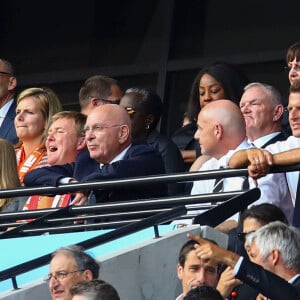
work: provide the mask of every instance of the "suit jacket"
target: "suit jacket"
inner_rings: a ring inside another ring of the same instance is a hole
[[[59,185],[59,180],[64,177],[72,177],[81,182],[85,182],[109,179],[118,179],[134,177],[161,174],[165,173],[164,163],[160,154],[149,145],[132,145],[128,150],[123,159],[104,166],[101,170],[100,164],[93,160],[88,155],[88,151],[85,151],[78,156],[75,163],[58,166],[45,167],[36,169],[28,173],[24,179],[25,186]],[[95,191],[96,197],[96,202],[117,201],[134,200],[144,198],[154,198],[168,195],[166,184],[159,184],[148,184],[137,186],[115,188],[104,193],[103,191]]]
[[[149,134],[146,142],[150,145],[160,153],[163,159],[165,168],[167,174],[185,172],[185,167],[183,158],[179,149],[172,139],[168,138],[168,137],[161,134],[156,130],[152,130]],[[185,192],[185,183],[169,183],[168,186],[168,190],[169,196],[183,195]]]
[[[236,277],[242,280],[243,282],[256,289],[265,296],[273,300],[287,300],[285,299],[294,300],[300,300],[300,278],[298,277],[292,284],[288,282],[282,278],[273,273],[266,270],[260,266],[245,259],[243,259]]]
[[[18,138],[16,132],[14,124],[14,120],[16,115],[16,101],[14,100],[11,105],[4,119],[0,128],[0,137],[9,141],[13,144],[15,144],[18,142]]]

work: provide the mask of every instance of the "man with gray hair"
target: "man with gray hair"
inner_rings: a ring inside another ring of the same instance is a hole
[[[49,282],[49,287],[52,299],[55,300],[59,299],[64,300],[71,300],[70,288],[77,283],[83,281],[87,281],[97,279],[99,275],[99,269],[100,267],[96,260],[86,253],[85,253],[83,248],[75,245],[70,245],[72,246],[62,247],[58,249],[52,254],[52,258],[50,264],[50,271],[47,277],[47,281]]]
[[[232,268],[235,276],[247,284],[255,288],[265,296],[273,300],[300,299],[300,232],[296,227],[291,227],[279,221],[270,223],[247,235],[245,245],[250,261],[242,257],[235,253],[220,247],[201,237],[188,234],[188,237],[200,245],[195,245],[196,253],[197,257],[208,260],[213,260],[227,265]],[[264,299],[262,295],[259,299]]]
[[[244,92],[240,101],[240,108],[245,120],[246,126],[246,134],[249,141],[257,148],[264,148],[268,145],[287,138],[286,134],[282,132],[281,121],[283,116],[284,110],[282,99],[282,97],[276,88],[267,84],[256,82],[248,84],[244,89]]]

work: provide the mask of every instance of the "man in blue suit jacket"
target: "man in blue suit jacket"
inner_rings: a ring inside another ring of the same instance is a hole
[[[220,247],[201,237],[188,234],[189,238],[195,241],[199,245],[195,245],[197,256],[202,259],[212,259],[217,262],[226,264],[233,269],[233,273],[236,277],[257,290],[266,297],[272,300],[296,300],[300,299],[300,232],[296,227],[291,227],[279,221],[275,221],[268,224],[251,233],[246,236],[246,248],[250,261],[241,257],[237,254],[221,247]]]
[[[0,137],[9,141],[13,144],[15,144],[18,142],[18,138],[16,134],[14,123],[14,119],[16,114],[16,102],[14,98],[14,92],[17,85],[17,81],[14,75],[14,69],[12,65],[7,61],[3,59],[0,59]]]
[[[88,116],[85,128],[85,138],[89,154],[85,151],[80,154],[75,163],[61,166],[44,167],[34,170],[26,175],[24,182],[26,186],[52,185],[56,186],[60,184],[79,181],[84,182],[111,179],[116,179],[159,174],[165,173],[164,165],[161,155],[148,145],[133,145],[131,135],[131,124],[129,116],[124,108],[114,104],[106,104],[95,108]],[[96,197],[96,202],[131,200],[145,198],[155,198],[167,195],[167,188],[165,184],[148,185],[132,187],[123,187],[105,191],[95,191]],[[87,197],[80,193],[77,193],[73,201],[74,205],[84,205],[87,201]]]

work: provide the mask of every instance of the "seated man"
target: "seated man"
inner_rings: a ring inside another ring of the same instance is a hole
[[[72,287],[71,286],[70,293],[72,297],[72,300],[120,300],[120,298],[115,288],[111,285],[102,280],[100,280],[94,279],[96,280],[87,281],[83,281],[78,283]]]
[[[74,162],[76,159],[78,154],[86,148],[86,146],[83,131],[86,120],[86,116],[76,111],[62,111],[52,116],[48,131],[47,137],[45,145],[47,150],[47,163],[50,165],[61,165]],[[36,195],[28,197],[17,198],[7,204],[3,211],[5,212],[9,212],[21,210],[29,210],[53,207],[64,207],[69,204],[71,196],[70,194],[66,194],[62,195],[58,195],[54,197],[42,196]]]
[[[218,246],[211,242],[201,237],[188,234],[188,237],[196,242],[195,246],[195,255],[199,258],[209,262],[212,261],[225,264],[232,268],[235,276],[247,284],[255,288],[266,297],[273,299],[292,300],[300,299],[300,233],[298,229],[289,226],[281,222],[277,221],[268,224],[251,233],[246,236],[246,248],[250,261],[235,253]]]
[[[67,183],[74,180],[84,182],[111,179],[117,179],[166,173],[165,172],[162,156],[150,146],[142,144],[138,145],[132,144],[131,131],[131,124],[129,116],[127,112],[124,108],[114,104],[107,104],[94,108],[88,116],[84,131],[86,144],[91,158],[97,162],[97,168],[93,167],[89,168],[82,163],[86,160],[79,155],[74,163],[65,165],[40,168],[28,173],[24,181],[26,186],[52,185],[56,186],[62,183]],[[105,191],[101,190],[95,191],[97,203],[112,201],[130,200],[163,196],[167,195],[166,184],[157,184],[149,185],[124,187],[116,188]],[[83,205],[87,203],[87,196],[78,193],[71,204],[78,205]]]
[[[48,275],[46,280],[49,282],[49,287],[52,299],[54,300],[58,299],[69,300],[73,299],[70,293],[70,288],[74,285],[82,281],[86,281],[90,280],[97,279],[99,275],[99,265],[96,260],[89,255],[84,252],[83,248],[73,245],[66,247],[62,247],[58,249],[52,254],[52,258],[50,264],[50,272]]]

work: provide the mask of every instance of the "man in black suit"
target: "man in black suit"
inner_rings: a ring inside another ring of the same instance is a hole
[[[195,247],[197,256],[202,259],[207,260],[213,260],[217,262],[225,264],[232,268],[234,275],[239,279],[258,290],[263,295],[273,300],[286,300],[284,299],[295,300],[300,299],[300,233],[298,229],[289,226],[281,222],[277,221],[268,224],[251,233],[246,236],[246,248],[250,261],[247,260],[235,253],[218,246],[201,237],[188,234],[188,237],[196,242]]]
[[[16,88],[17,84],[17,80],[14,74],[14,69],[10,62],[4,59],[0,59],[0,137],[9,141],[13,144],[16,144],[18,140],[14,124],[14,120],[16,113],[16,102],[14,98],[14,92]]]
[[[27,174],[24,181],[26,186],[54,185],[78,181],[85,182],[109,179],[116,179],[159,174],[165,173],[164,164],[162,158],[159,153],[149,146],[144,144],[138,145],[133,145],[131,135],[131,122],[128,113],[124,108],[114,104],[105,104],[93,109],[88,116],[85,128],[85,137],[90,156],[96,163],[88,165],[83,164],[87,161],[85,157],[79,155],[75,163],[59,166],[46,167],[37,169]],[[156,184],[131,187],[121,187],[106,191],[95,191],[96,195],[96,202],[116,201],[158,197],[165,196],[167,192],[165,184]],[[85,194],[77,193],[72,204],[77,205],[83,205],[87,203],[87,198]]]

